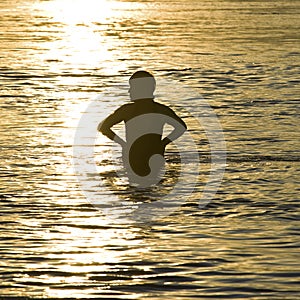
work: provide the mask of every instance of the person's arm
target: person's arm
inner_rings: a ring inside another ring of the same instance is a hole
[[[183,120],[172,110],[169,108],[168,107],[166,115],[168,116],[167,121],[167,123],[174,127],[174,130],[166,137],[162,140],[162,142],[165,148],[169,143],[170,143],[178,138],[187,130],[187,126]]]
[[[120,107],[120,108],[110,115],[103,121],[98,125],[97,130],[110,139],[116,142],[122,146],[122,147],[126,145],[126,142],[113,131],[111,129],[112,126],[119,123],[124,120],[123,111],[123,107]]]

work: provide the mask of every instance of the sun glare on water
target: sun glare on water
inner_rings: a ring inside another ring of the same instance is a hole
[[[91,0],[87,1],[83,0],[53,0],[55,1],[47,2],[43,3],[43,7],[54,19],[56,21],[71,25],[80,24],[86,24],[90,22],[101,22],[111,17],[113,13],[113,9],[115,6],[115,2],[106,0]]]
[[[113,22],[124,15],[128,14],[127,5],[111,0],[52,0],[50,1],[40,1],[33,4],[31,10],[33,15],[44,16],[47,22],[41,22],[41,28],[49,37],[37,45],[39,48],[34,57],[35,64],[44,66],[47,73],[55,76],[55,81],[50,86],[54,99],[63,99],[57,107],[57,118],[61,125],[55,128],[51,128],[51,139],[58,145],[72,145],[74,141],[74,136],[78,123],[88,104],[95,96],[96,92],[84,87],[90,85],[89,80],[93,80],[92,74],[108,75],[115,71],[112,66],[115,60],[115,52],[121,43],[118,38],[107,36],[107,32]],[[72,147],[65,147],[61,158],[57,158],[61,163],[55,165],[56,173],[71,176],[73,172],[72,159]],[[67,190],[69,186],[64,186],[62,181],[59,187],[47,186],[52,190],[56,189],[58,194],[62,190]],[[69,87],[78,86],[77,90],[70,91]],[[91,132],[96,130],[97,124],[96,122]],[[99,79],[99,87],[103,83]]]
[[[112,71],[110,66],[110,70],[106,70],[107,65],[116,60],[114,54],[116,50],[120,51],[120,47],[122,43],[118,37],[113,37],[107,34],[111,29],[111,26],[116,22],[132,13],[133,5],[128,3],[106,0],[51,0],[53,1],[42,2],[34,5],[34,8],[41,12],[39,13],[47,16],[49,21],[49,41],[43,43],[43,47],[49,50],[42,53],[40,59],[48,61],[59,60],[59,63],[49,65],[50,72],[58,73],[62,70],[76,70],[80,69],[89,70],[101,67],[104,73]],[[54,34],[55,38],[51,38],[53,29]]]

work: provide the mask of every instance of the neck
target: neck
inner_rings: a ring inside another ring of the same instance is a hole
[[[148,101],[152,101],[155,99],[153,98],[140,98],[142,99],[131,100],[134,102],[139,102],[142,101],[140,102]]]

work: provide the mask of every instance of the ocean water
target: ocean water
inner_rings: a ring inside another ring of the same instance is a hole
[[[198,1],[194,0],[162,1],[2,0],[0,4],[1,47],[0,54],[0,135],[0,202],[0,299],[38,299],[42,298],[97,299],[299,299],[299,203],[300,161],[299,125],[300,65],[299,23],[300,5],[298,1]],[[186,122],[194,142],[192,146],[184,140],[181,148],[169,147],[166,158],[168,166],[163,185],[159,191],[139,191],[129,188],[124,178],[115,174],[121,169],[118,148],[105,138],[94,134],[97,122],[120,105],[128,101],[127,82],[133,71],[146,68],[156,76],[158,84],[157,101],[171,106]],[[180,181],[181,154],[191,153],[194,146],[199,154],[200,167],[198,175],[196,161],[188,161],[190,185],[181,186],[177,193],[181,204],[170,214],[149,221],[139,221],[129,213],[126,219],[119,219],[120,211],[137,207],[150,200],[154,203]],[[207,206],[198,207],[212,167],[214,139],[210,139],[210,132],[217,132],[226,141],[226,169],[220,186]],[[78,131],[96,144],[92,157],[84,157],[74,162],[74,137]],[[79,123],[83,116],[93,125],[82,131]],[[83,177],[77,176],[82,162],[87,168]],[[209,125],[218,120],[220,127],[209,130]],[[100,203],[100,209],[91,203],[94,196]],[[112,197],[118,202],[106,211]]]

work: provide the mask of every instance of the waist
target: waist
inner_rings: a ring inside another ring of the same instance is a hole
[[[138,143],[138,144],[145,143],[143,144],[151,145],[152,143],[156,144],[160,144],[162,139],[162,135],[153,133],[149,133],[141,136],[135,137],[127,137],[127,143],[132,145]]]

